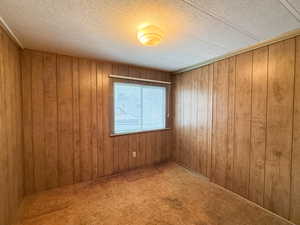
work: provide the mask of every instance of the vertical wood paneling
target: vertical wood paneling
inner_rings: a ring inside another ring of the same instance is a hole
[[[212,145],[212,135],[213,115],[213,83],[214,83],[213,79],[214,69],[213,65],[208,65],[208,96],[207,115],[208,115],[207,120],[207,129],[206,133],[207,137],[207,149],[206,147],[207,155],[207,161],[206,176],[209,178],[211,178],[211,173]]]
[[[151,134],[147,135],[145,133],[140,135],[139,136],[139,146],[137,154],[137,166],[140,166],[144,164],[149,165],[152,163],[151,160],[151,143],[150,138],[151,140]]]
[[[73,110],[72,114],[73,120],[73,142],[74,160],[74,164],[73,162],[74,168],[74,182],[76,183],[80,181],[80,129],[80,120],[79,103],[80,105],[79,98],[79,62],[78,58],[73,57],[72,62],[72,71],[73,97],[72,95],[73,103]]]
[[[161,155],[161,146],[162,148],[161,142],[162,136],[161,132],[156,132],[155,135],[155,145],[153,157],[154,159],[154,163],[158,163],[160,161]]]
[[[15,186],[17,193],[17,197],[15,205],[18,206],[21,201],[22,201],[24,194],[24,187],[23,189],[24,183],[23,177],[24,171],[23,152],[22,129],[22,100],[21,95],[22,97],[21,84],[21,65],[20,52],[19,48],[15,45],[14,44],[13,55],[14,59],[15,77],[15,83],[13,84],[14,88],[14,96],[15,100],[12,101],[15,103],[16,123],[15,129],[16,147],[15,157],[16,159],[16,170],[14,176],[15,182]]]
[[[18,163],[17,160],[17,138],[16,125],[17,127],[16,120],[16,101],[17,99],[15,95],[15,88],[12,88],[17,85],[16,80],[15,71],[16,73],[16,59],[14,55],[15,47],[14,43],[7,39],[8,47],[8,59],[6,72],[11,75],[4,80],[7,87],[5,94],[7,98],[6,110],[7,126],[8,124],[7,131],[7,136],[9,140],[8,145],[10,151],[8,151],[8,176],[10,185],[8,190],[9,198],[8,206],[10,215],[14,216],[13,211],[18,202],[18,196],[17,185],[18,179],[16,171]]]
[[[205,175],[201,164],[207,163],[206,174],[212,181],[227,188],[276,213],[297,223],[300,223],[299,190],[300,184],[298,140],[300,140],[299,103],[299,61],[300,38],[296,37],[219,61],[209,65],[210,81],[205,81],[205,66],[195,70],[175,75],[176,88],[174,103],[175,112],[173,139],[174,143],[173,158],[186,167],[196,171]],[[210,101],[202,101],[201,97],[205,94]],[[206,107],[207,115],[202,112],[201,106]],[[202,121],[206,118],[207,125],[203,127]],[[202,139],[205,131],[207,135],[207,140]],[[298,42],[295,50],[295,38]],[[199,160],[199,168],[197,168],[197,160]],[[209,85],[213,85],[210,92]],[[208,125],[212,123],[212,128]],[[193,161],[189,161],[192,156]]]
[[[109,122],[111,118],[109,108],[111,97],[108,76],[111,72],[112,65],[108,63],[97,63],[93,61],[58,55],[25,50],[22,54],[22,81],[23,123],[24,127],[23,134],[25,171],[26,181],[24,185],[27,194],[53,187],[85,180],[112,173],[112,142],[113,138],[109,136],[110,132]],[[0,172],[1,181],[10,184],[5,187],[1,186],[0,190],[1,200],[0,208],[1,216],[1,224],[9,224],[23,195],[21,175],[22,169],[20,145],[21,123],[21,105],[20,84],[19,51],[1,31],[0,74],[1,83],[0,87],[1,99],[0,121],[1,149],[8,149],[4,152],[1,152],[0,157],[4,170]],[[129,136],[118,137],[120,146],[125,149],[119,158],[119,167],[123,170],[145,165],[145,154],[139,155],[140,149],[145,149],[145,145],[151,146],[151,163],[158,162],[168,158],[170,154],[170,130]],[[151,79],[170,80],[169,74],[145,70],[147,75]],[[132,161],[131,155],[132,151],[136,151],[139,156]],[[145,142],[141,142],[141,136],[145,136]],[[122,70],[128,66],[121,65]]]
[[[4,85],[6,86],[4,90],[5,102],[6,130],[7,146],[5,146],[9,149],[6,153],[7,161],[7,181],[8,187],[7,191],[8,197],[7,205],[9,216],[11,218],[14,203],[13,186],[13,171],[15,164],[14,158],[13,154],[15,150],[13,135],[13,116],[12,91],[11,87],[13,86],[12,80],[13,74],[12,62],[10,44],[11,44],[8,37],[4,36],[4,44],[6,47],[4,50],[4,74],[8,74],[11,76],[4,76]]]
[[[97,178],[98,176],[98,135],[99,137],[97,110],[97,64],[94,60],[91,63],[91,88],[90,86],[91,92],[91,140],[91,144],[92,164],[92,175],[93,179]]]
[[[92,147],[92,117],[91,119],[92,104],[91,97],[92,99],[91,82],[91,66],[92,62],[86,59],[79,59],[79,83],[80,97],[79,95],[80,103],[79,107],[80,111],[80,165],[81,181],[86,181],[92,179],[92,172],[93,166],[92,162],[93,158]]]
[[[210,176],[211,170],[210,166],[211,164],[211,151],[206,151],[206,149],[211,149],[212,110],[213,78],[213,66],[209,65],[186,73],[176,75],[174,79],[175,83],[175,92],[173,95],[174,110],[175,110],[174,118],[173,145],[171,150],[174,160],[188,168],[198,172],[205,176]]]
[[[252,89],[252,104],[251,127],[251,143],[250,166],[250,171],[249,194],[249,199],[263,206],[264,191],[264,187],[265,179],[264,181],[265,171],[265,160],[266,138],[266,117],[267,95],[267,84],[268,62],[268,47],[264,47],[256,50],[253,53],[253,66]]]
[[[183,76],[181,74],[179,75],[175,75],[172,77],[172,81],[173,99],[172,99],[174,111],[175,113],[172,115],[174,116],[173,121],[173,129],[174,129],[172,133],[173,137],[171,138],[174,140],[172,146],[173,151],[172,152],[172,159],[175,161],[179,161],[178,159],[179,141],[180,121],[180,109],[179,99],[180,89],[179,87],[180,83],[179,78]]]
[[[150,134],[145,134],[144,136],[146,140],[146,142],[148,146],[145,151],[146,153],[145,157],[146,157],[148,164],[149,165],[153,164],[154,162],[154,153],[156,146],[155,144],[156,140],[156,134],[152,133]],[[140,144],[143,145],[143,143]],[[143,147],[142,148],[143,150]]]
[[[293,133],[293,139],[292,160],[292,164],[291,183],[292,181],[291,190],[291,206],[290,219],[296,224],[300,224],[300,167],[300,35],[296,39],[296,45],[295,78],[294,102],[294,110]]]
[[[265,189],[264,206],[282,216],[288,218],[290,205],[289,201],[290,197],[290,181],[291,159],[292,133],[293,109],[294,70],[295,62],[295,39],[290,39],[285,41],[274,44],[269,47],[268,82],[268,97],[267,120],[267,136]]]
[[[185,109],[182,116],[183,128],[183,134],[182,132],[183,141],[184,145],[182,145],[182,149],[180,152],[180,159],[182,160],[183,164],[185,167],[189,167],[188,161],[190,153],[190,142],[188,141],[189,137],[189,128],[188,124],[189,122],[190,108],[189,102],[190,104],[189,91],[190,87],[190,82],[188,82],[189,77],[190,79],[191,73],[188,73],[186,77],[184,77],[183,82],[183,93],[182,97],[187,100],[182,102],[184,109]]]
[[[179,97],[179,103],[181,107],[180,118],[180,123],[181,125],[179,137],[180,141],[179,141],[178,160],[181,164],[184,164],[183,156],[185,152],[184,148],[185,138],[185,124],[184,122],[186,105],[186,101],[183,101],[184,98],[185,100],[185,95],[184,91],[185,87],[185,82],[186,76],[182,76],[180,80],[181,80],[180,91],[181,93]]]
[[[119,166],[119,146],[120,138],[114,138],[113,141],[113,150],[112,148],[113,152],[113,171],[114,173],[118,173],[120,171]]]
[[[103,176],[104,174],[104,149],[103,140],[104,132],[104,128],[103,123],[104,125],[103,118],[103,95],[102,91],[103,87],[103,66],[101,63],[97,63],[97,104],[96,102],[97,108],[97,124],[98,134],[97,136],[98,140],[97,144],[98,154],[98,176]]]
[[[196,100],[197,98],[198,107],[197,112],[198,110],[198,123],[194,124],[192,120],[191,123],[193,126],[197,126],[197,125],[201,128],[197,129],[198,143],[197,149],[195,151],[199,152],[199,154],[196,154],[198,157],[197,161],[199,161],[199,170],[201,174],[206,175],[207,165],[207,156],[208,152],[204,150],[207,146],[206,142],[207,140],[207,133],[206,135],[207,127],[207,113],[208,96],[209,92],[208,87],[209,89],[208,78],[209,74],[208,73],[208,66],[206,66],[202,68],[201,74],[197,74],[199,79],[198,86],[203,91],[199,91],[195,90],[198,94]]]
[[[123,171],[128,170],[128,157],[129,141],[128,142],[129,138],[127,135],[122,136],[118,137],[119,141],[119,167],[120,171]]]
[[[5,95],[6,93],[6,79],[6,72],[8,57],[7,58],[8,50],[8,44],[5,38],[5,33],[0,29],[0,59],[0,118],[0,145],[1,149],[0,156],[0,185],[1,183],[0,190],[0,196],[2,200],[0,203],[0,212],[2,216],[0,216],[0,224],[3,225],[10,223],[9,206],[9,181],[8,170],[9,166],[8,161],[8,142],[7,131],[6,108],[6,102],[7,100]]]
[[[21,131],[22,133],[21,114],[21,92],[20,85],[21,81],[20,64],[20,51],[13,41],[9,38],[4,30],[0,26],[0,200],[0,225],[15,224],[20,204],[23,197],[23,161],[22,140]]]
[[[111,115],[110,103],[112,99],[110,87],[110,80],[108,76],[112,73],[112,65],[109,63],[104,63],[103,66],[103,88],[102,92],[103,100],[103,110],[102,108],[103,116],[104,138],[103,142],[104,146],[104,175],[109,175],[113,173],[114,171],[114,167],[113,143],[113,139],[109,138],[110,132],[111,134],[110,121],[110,113]]]
[[[33,127],[32,131],[33,135],[32,134],[33,144],[33,150],[35,162],[34,168],[35,186],[36,191],[45,190],[47,186],[46,181],[47,174],[46,171],[46,153],[44,145],[44,140],[45,136],[44,131],[44,93],[43,70],[43,54],[36,52],[32,54],[32,64],[35,65],[31,67],[32,73],[32,102],[35,102],[32,105],[32,119]]]
[[[186,154],[184,154],[185,162],[185,164],[188,168],[191,164],[192,160],[192,146],[193,142],[192,137],[192,132],[191,127],[192,129],[191,118],[193,113],[192,110],[192,100],[193,86],[194,82],[189,82],[189,80],[186,80],[187,92],[186,90],[187,104],[187,111],[185,120],[186,122],[185,130],[186,128],[185,138],[187,142],[186,143]],[[195,71],[192,71],[189,75],[189,79],[193,80],[193,72]]]
[[[251,146],[250,142],[251,124],[251,103],[251,98],[252,66],[252,52],[248,52],[237,56],[236,59],[236,80],[235,113],[235,132],[234,155],[234,166],[233,170],[234,174],[233,186],[233,190],[237,193],[245,197],[249,196],[248,195],[249,178],[250,158],[250,150]]]
[[[56,82],[57,84],[56,75],[56,55],[44,54],[44,66],[43,70],[44,78],[44,105],[45,109],[44,114],[45,118],[49,118],[46,120],[44,120],[45,132],[45,146],[47,165],[46,163],[47,169],[47,188],[52,188],[58,186],[58,151],[57,120],[57,95]]]
[[[191,104],[190,108],[191,112],[190,120],[190,132],[191,154],[191,168],[195,171],[199,171],[201,167],[202,168],[204,161],[200,159],[205,158],[199,156],[200,151],[197,151],[198,148],[203,146],[203,136],[199,135],[198,134],[198,128],[195,123],[191,123],[193,121],[197,121],[201,123],[199,119],[204,119],[203,116],[203,112],[199,106],[198,110],[197,107],[201,104]],[[198,76],[199,71],[195,70],[193,70],[191,76],[192,85],[191,88],[191,102],[197,102],[197,101],[201,102],[203,99],[201,93],[197,92],[197,87],[198,85],[203,83],[203,82],[199,82],[199,78],[203,78],[202,76]],[[204,80],[200,79],[200,81]],[[204,126],[200,126],[201,128]]]
[[[212,175],[211,177],[212,181],[220,185],[225,186],[226,180],[226,166],[227,154],[226,156],[227,148],[227,128],[228,106],[228,59],[214,63],[214,83],[213,116],[213,128],[212,159]]]
[[[108,76],[113,73],[128,76],[142,77],[151,79],[170,80],[170,74],[121,64],[97,62],[93,60],[26,50],[22,57],[22,72],[27,75],[23,77],[24,124],[25,166],[25,172],[29,179],[24,183],[28,194],[40,190],[95,179],[99,177],[138,167],[160,162],[170,157],[171,131],[151,132],[120,136],[111,136],[111,105],[112,99],[111,80]],[[40,161],[36,162],[41,158],[47,164],[43,166]],[[48,175],[41,178],[40,172]],[[132,152],[137,152],[135,159]],[[32,183],[36,183],[36,187],[32,187]],[[34,136],[32,149],[31,140]],[[31,115],[35,117],[33,122]],[[36,95],[34,98],[32,92]]]
[[[72,119],[73,109],[72,107],[73,103],[73,98],[72,79],[73,81],[72,72],[73,68],[72,61],[72,57],[62,56],[58,56],[57,73],[57,85],[58,119],[58,135],[59,157],[58,161],[59,175],[59,185],[65,185],[73,183],[74,175],[74,164],[73,141],[73,117]],[[48,121],[48,118],[44,119]],[[55,76],[55,74],[52,75]]]
[[[184,99],[184,80],[185,76],[181,76],[180,79],[180,88],[179,101],[178,105],[179,104],[181,108],[180,113],[178,113],[179,118],[180,122],[179,138],[179,146],[177,158],[178,158],[178,162],[183,163],[182,157],[181,157],[184,150],[183,151],[184,141],[184,113],[185,107],[183,99]]]
[[[228,117],[227,126],[228,138],[227,147],[226,174],[226,180],[225,187],[231,190],[233,189],[233,183],[234,169],[233,171],[234,160],[235,144],[234,146],[235,136],[235,104],[236,82],[236,58],[235,56],[228,59]]]
[[[22,54],[22,100],[23,108],[22,106],[23,126],[23,139],[24,147],[23,145],[24,165],[24,177],[26,177],[26,180],[24,184],[24,191],[25,195],[30,194],[35,192],[34,179],[34,159],[32,141],[32,95],[31,71],[31,64],[32,58],[30,52],[23,51]]]
[[[129,169],[131,169],[136,168],[137,158],[135,157],[133,157],[133,152],[136,152],[137,154],[139,143],[139,135],[131,135],[129,138]]]
[[[201,104],[200,102],[201,110],[205,116],[203,121],[202,122],[204,127],[203,138],[203,145],[202,149],[210,149],[210,145],[211,125],[212,119],[211,114],[210,116],[212,110],[211,107],[207,107],[211,104],[212,92],[212,80],[213,76],[210,72],[210,67],[206,65],[203,69],[203,75],[205,76],[204,83],[204,90],[205,90],[202,94],[203,98],[203,102]],[[202,166],[200,167],[203,175],[208,176],[208,166],[209,166],[208,162],[210,159],[210,151],[206,151],[202,150],[202,152],[204,152],[202,160]],[[203,134],[199,134],[197,135],[201,135]]]

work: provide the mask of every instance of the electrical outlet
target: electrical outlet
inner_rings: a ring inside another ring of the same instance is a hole
[[[136,158],[136,152],[132,152],[132,157],[135,158]]]

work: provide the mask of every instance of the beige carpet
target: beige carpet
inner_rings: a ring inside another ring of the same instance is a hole
[[[23,204],[24,212],[21,224],[24,225],[278,225],[289,224],[279,218],[233,194],[220,188],[216,185],[210,183],[204,178],[193,174],[181,167],[173,163],[169,163],[155,167],[140,169],[109,178],[100,179],[94,182],[88,182],[51,190],[27,197]]]

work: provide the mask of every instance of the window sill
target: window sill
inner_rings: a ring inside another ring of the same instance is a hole
[[[126,133],[112,134],[110,134],[110,137],[113,137],[127,135],[131,135],[145,133],[155,132],[162,131],[167,131],[172,129],[170,128],[164,128],[162,129],[151,130],[143,131],[130,132]]]

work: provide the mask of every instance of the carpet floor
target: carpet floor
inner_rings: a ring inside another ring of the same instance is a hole
[[[223,189],[216,185],[211,183],[205,178],[192,173],[174,163],[167,163],[158,166],[139,169],[107,178],[102,178],[92,182],[87,182],[46,191],[26,197],[23,203],[23,211],[21,225],[285,225],[289,223],[282,219],[230,192]]]

